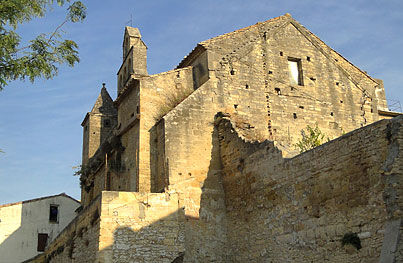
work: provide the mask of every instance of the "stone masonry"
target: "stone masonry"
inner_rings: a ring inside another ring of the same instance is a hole
[[[104,87],[92,110],[84,119],[83,156],[81,178],[83,210],[67,229],[49,246],[45,253],[29,262],[345,262],[398,262],[402,260],[403,242],[399,242],[402,230],[403,120],[400,114],[388,111],[382,81],[373,78],[352,64],[287,14],[282,16],[201,42],[174,70],[153,75],[147,73],[147,47],[137,28],[126,27],[123,40],[123,61],[118,73],[118,96],[113,102]],[[308,126],[319,128],[330,142],[300,155],[295,145],[301,138],[301,130]]]

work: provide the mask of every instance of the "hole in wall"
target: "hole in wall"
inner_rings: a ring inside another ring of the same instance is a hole
[[[340,103],[343,103],[343,100],[340,100]]]
[[[280,56],[283,56],[283,52],[281,50],[280,52]]]
[[[268,74],[272,74],[273,72],[272,71],[268,71]]]
[[[290,87],[290,90],[293,91],[296,89],[294,87]]]
[[[299,106],[300,109],[304,109],[304,106]]]
[[[337,85],[335,86],[339,86],[339,82],[334,83]]]
[[[276,93],[279,95],[281,95],[281,91],[280,88],[275,88]]]
[[[309,78],[313,81],[316,81],[316,78],[312,77]]]
[[[333,116],[334,116],[333,112],[331,112],[330,115]]]
[[[237,109],[238,105],[239,104],[234,104],[234,108]]]
[[[307,61],[311,61],[311,59],[308,55],[307,57]]]
[[[245,86],[245,89],[249,89],[249,85],[247,83]]]
[[[296,119],[297,118],[297,114],[295,113],[293,113],[293,118]]]
[[[230,72],[231,75],[235,75],[235,71],[232,69]]]

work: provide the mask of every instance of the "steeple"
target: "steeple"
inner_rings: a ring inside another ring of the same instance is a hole
[[[91,111],[86,114],[86,116],[81,125],[83,128],[83,150],[82,163],[83,165],[87,164],[88,160],[93,156],[98,148],[102,143],[108,136],[117,123],[117,110],[113,104],[113,100],[106,89],[104,82],[101,90]]]
[[[131,77],[136,78],[148,75],[147,70],[147,47],[141,38],[140,29],[127,26],[126,25],[122,47],[123,53],[123,59],[122,64],[117,74],[118,76],[118,96],[120,92],[125,86],[128,81]]]

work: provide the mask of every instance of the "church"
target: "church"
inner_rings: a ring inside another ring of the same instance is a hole
[[[403,262],[402,220],[403,194],[401,184],[403,177],[403,119],[400,113],[388,111],[383,81],[370,76],[327,45],[288,14],[201,42],[171,71],[150,75],[147,71],[147,47],[138,28],[126,27],[123,38],[123,62],[117,73],[117,98],[113,100],[104,85],[91,111],[83,119],[83,153],[80,173],[81,207],[79,214],[53,242],[48,245],[46,251],[28,262],[282,262]],[[297,146],[307,126],[320,130],[323,144],[302,154]]]

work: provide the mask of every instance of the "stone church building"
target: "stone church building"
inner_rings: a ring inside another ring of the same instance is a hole
[[[47,249],[44,253],[28,262],[337,262],[403,262],[403,241],[399,241],[402,232],[403,182],[403,117],[398,113],[388,111],[383,82],[368,75],[331,48],[288,14],[282,16],[201,42],[173,70],[153,75],[147,74],[147,48],[138,28],[125,27],[123,43],[123,60],[117,74],[117,97],[114,101],[103,86],[92,110],[83,119],[83,152],[80,182],[82,189],[82,211]],[[319,128],[328,142],[301,155],[295,145],[301,140],[301,131],[308,126]]]

